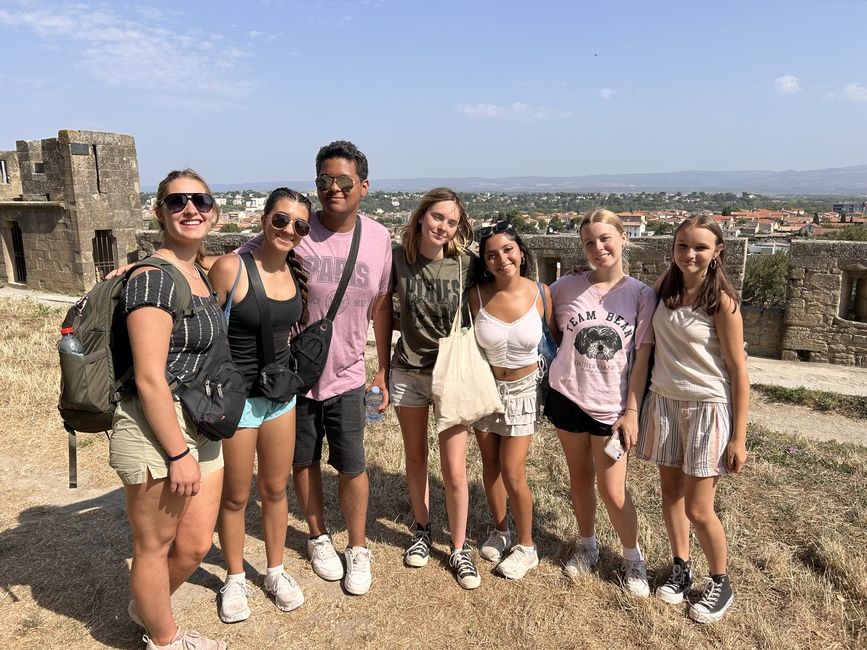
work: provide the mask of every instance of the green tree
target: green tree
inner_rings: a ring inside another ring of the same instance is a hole
[[[748,305],[760,307],[784,307],[786,300],[789,255],[788,251],[779,253],[754,255],[747,257],[742,294],[743,302]]]
[[[220,231],[222,233],[228,234],[231,233],[238,233],[241,231],[238,225],[234,223],[224,223]]]
[[[565,224],[563,222],[559,217],[555,216],[550,221],[548,225],[551,229],[555,231],[559,231],[563,228]]]
[[[671,223],[653,220],[647,221],[647,229],[652,232],[657,236],[672,234],[676,228],[676,225]]]
[[[833,232],[825,234],[819,237],[820,239],[844,241],[867,241],[867,225],[863,224],[850,224]]]
[[[722,209],[721,214],[723,216],[730,216],[732,213],[732,208],[728,205]]]
[[[149,230],[160,230],[160,226],[158,220],[154,218],[149,221],[147,228]]]

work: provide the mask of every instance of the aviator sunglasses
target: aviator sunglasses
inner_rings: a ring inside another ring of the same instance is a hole
[[[492,226],[487,226],[479,229],[478,234],[480,239],[489,237],[495,234],[500,234],[506,232],[512,234],[517,234],[514,225],[509,221],[501,221]]]
[[[186,206],[188,201],[192,201],[193,205],[199,213],[205,213],[210,212],[214,205],[214,199],[210,194],[204,193],[169,193],[160,203],[173,213],[181,212]]]
[[[271,217],[271,224],[275,229],[282,230],[286,228],[291,222],[293,225],[293,229],[294,233],[301,237],[308,235],[310,231],[310,224],[305,220],[298,218],[293,218],[286,214],[281,212],[276,212]]]
[[[317,190],[321,192],[326,192],[331,188],[332,184],[336,182],[341,192],[348,193],[358,181],[353,180],[350,176],[346,175],[332,176],[325,173],[321,173],[316,178],[315,183]]]

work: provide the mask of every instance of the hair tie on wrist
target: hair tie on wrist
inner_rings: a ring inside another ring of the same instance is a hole
[[[629,408],[629,407],[624,410],[626,411],[633,411],[637,413],[638,413],[638,410],[634,408]]]
[[[174,462],[179,460],[186,456],[190,453],[190,449],[188,446],[184,451],[175,456],[171,456],[167,458],[169,462]]]

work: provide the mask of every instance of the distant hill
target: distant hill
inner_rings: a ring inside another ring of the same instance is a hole
[[[798,171],[794,170],[778,171],[686,171],[632,174],[605,174],[565,177],[547,177],[535,176],[496,178],[471,177],[467,178],[422,178],[386,179],[372,178],[372,189],[382,191],[422,191],[439,186],[448,186],[458,191],[519,193],[526,192],[656,192],[663,191],[748,192],[771,196],[812,195],[867,196],[867,164],[849,167]],[[312,190],[312,180],[305,181],[254,182],[211,185],[216,192],[237,189],[250,189],[264,191],[283,185],[304,190]]]

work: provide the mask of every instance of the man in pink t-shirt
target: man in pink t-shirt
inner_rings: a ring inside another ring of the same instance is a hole
[[[325,317],[335,293],[349,253],[357,216],[361,217],[361,234],[355,267],[334,321],[333,335],[323,373],[308,395],[296,398],[296,439],[293,476],[297,499],[304,512],[310,534],[307,550],[315,573],[325,580],[343,580],[347,592],[358,595],[368,592],[371,582],[370,555],[366,545],[366,520],[369,491],[363,447],[366,382],[364,357],[369,323],[373,321],[379,367],[371,384],[380,388],[384,397],[380,412],[388,406],[388,375],[391,340],[391,240],[387,228],[358,212],[360,203],[369,190],[367,157],[349,141],[336,141],[321,148],[316,159],[316,185],[322,209],[310,217],[311,232],[294,247],[308,276],[308,324]],[[327,534],[324,516],[321,465],[322,439],[328,439],[329,462],[338,472],[338,494],[350,539],[345,554],[346,572]],[[257,247],[259,237],[238,250],[243,251]]]

